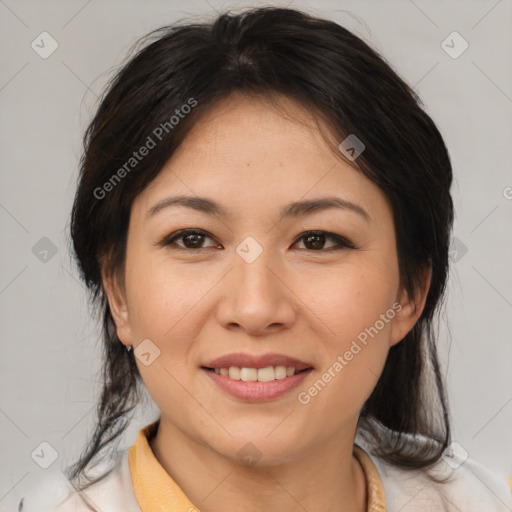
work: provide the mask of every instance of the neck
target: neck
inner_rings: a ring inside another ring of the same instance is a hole
[[[236,459],[226,457],[208,447],[185,436],[171,424],[166,422],[162,418],[156,435],[150,442],[151,449],[159,462],[193,504],[203,512],[233,509],[234,502],[239,512],[267,512],[271,511],[288,512],[337,512],[341,511],[366,512],[366,483],[364,473],[356,458],[352,454],[355,431],[350,435],[338,436],[309,448],[294,459],[270,464],[245,465]]]

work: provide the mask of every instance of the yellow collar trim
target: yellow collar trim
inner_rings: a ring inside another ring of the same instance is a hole
[[[199,512],[155,457],[151,449],[149,442],[155,434],[158,427],[159,419],[143,428],[139,431],[135,443],[129,448],[128,457],[131,477],[137,502],[143,512]],[[355,445],[354,454],[362,465],[366,477],[368,493],[368,505],[367,512],[386,512],[385,496],[383,486],[377,471],[370,458],[361,448]]]
[[[377,470],[370,457],[361,447],[354,445],[353,453],[360,463],[365,474],[367,485],[367,500],[368,504],[367,508],[367,512],[386,512],[386,499],[383,485]]]
[[[149,442],[155,433],[158,426],[158,420],[140,430],[134,443],[129,450],[128,457],[132,481],[137,502],[143,512],[191,512],[197,510],[155,457],[150,447]]]

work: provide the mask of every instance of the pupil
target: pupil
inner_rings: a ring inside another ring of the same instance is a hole
[[[316,242],[313,242],[314,249],[322,249],[323,245],[323,241],[324,235],[308,235],[306,239],[306,244],[308,244],[312,239],[316,239]],[[320,241],[317,240],[320,239]]]
[[[185,236],[184,240],[186,240],[190,241],[191,237],[196,237],[195,240],[192,241],[192,248],[200,248],[201,239],[202,235],[196,234],[190,234]],[[189,244],[185,243],[186,246],[188,247]],[[199,241],[198,239],[199,237]]]

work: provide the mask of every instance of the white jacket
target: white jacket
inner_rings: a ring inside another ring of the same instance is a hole
[[[453,478],[449,483],[439,484],[431,481],[422,470],[401,470],[370,454],[369,447],[358,439],[356,443],[368,453],[378,472],[383,485],[386,497],[387,512],[512,512],[512,493],[505,481],[479,464],[470,459],[465,460],[458,454],[453,453],[439,460],[434,469],[439,476],[450,474]],[[128,460],[128,450],[118,451],[114,464],[114,471],[103,480],[91,486],[83,493],[100,512],[142,512],[135,497]],[[91,510],[74,490],[62,472],[57,469],[47,473],[30,492],[23,497],[17,510],[13,512],[87,512]],[[185,510],[170,510],[166,512],[192,512]],[[98,466],[98,471],[102,471],[107,465]]]

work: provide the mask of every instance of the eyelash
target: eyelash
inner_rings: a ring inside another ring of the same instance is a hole
[[[313,250],[305,249],[301,249],[309,252],[320,253],[333,250],[352,249],[358,249],[355,245],[347,239],[336,234],[320,230],[315,230],[311,231],[306,231],[296,238],[292,245],[310,236],[325,235],[325,241],[330,240],[337,243],[338,247],[331,247],[327,249]],[[183,229],[165,237],[164,239],[157,243],[158,246],[169,247],[173,245],[172,249],[189,252],[198,252],[211,247],[193,249],[179,246],[173,243],[177,240],[181,239],[188,235],[196,235],[205,236],[214,240],[206,231],[195,229]]]

